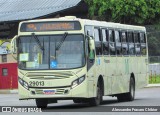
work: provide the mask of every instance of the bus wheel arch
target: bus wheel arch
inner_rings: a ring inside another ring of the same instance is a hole
[[[133,72],[132,72],[130,76],[130,80],[132,77],[133,79],[136,87],[135,76]]]
[[[119,102],[128,101],[133,101],[135,97],[135,78],[134,73],[131,73],[131,75],[129,81],[129,92],[120,94],[117,95],[117,98]]]
[[[100,82],[101,92],[102,90],[102,96],[104,96],[104,80],[101,74],[98,79],[97,83]]]
[[[104,91],[104,81],[102,76],[100,75],[98,78],[96,86],[96,97],[90,98],[89,100],[89,104],[92,106],[97,106],[101,104],[103,99]]]

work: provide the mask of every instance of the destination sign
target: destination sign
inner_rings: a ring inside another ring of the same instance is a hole
[[[60,31],[75,30],[81,30],[81,27],[79,22],[78,21],[70,22],[72,21],[60,22],[55,21],[53,22],[41,22],[23,23],[21,26],[20,31],[23,32],[34,32],[49,31]]]

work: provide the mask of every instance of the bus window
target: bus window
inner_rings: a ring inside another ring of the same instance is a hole
[[[114,32],[113,30],[109,30],[108,34],[109,32],[109,43],[110,55],[116,55],[115,45]]]
[[[102,32],[103,44],[103,54],[105,55],[109,55],[109,48],[108,45],[109,47],[108,37],[107,30],[103,29],[102,28]]]
[[[135,49],[134,42],[133,33],[132,32],[128,32],[128,34],[126,35],[128,35],[129,49],[129,54],[131,55],[135,55]]]
[[[96,51],[96,55],[102,55],[102,46],[100,36],[100,30],[98,29],[94,29],[95,43]]]
[[[119,31],[115,31],[115,37],[116,47],[116,51],[117,55],[121,55],[122,53],[122,52],[121,48],[122,50],[121,45],[120,35]]]
[[[144,35],[144,33],[140,33],[140,42],[142,43],[146,43],[145,33]]]
[[[124,55],[128,55],[128,48],[127,37],[126,32],[122,32],[121,34],[122,46],[122,54]]]
[[[93,37],[94,33],[93,35],[94,31],[93,26],[85,26],[85,33],[86,35],[89,34],[89,36]],[[90,33],[87,33],[88,32]]]
[[[135,51],[136,55],[140,55],[140,51],[141,53],[140,48],[140,43],[139,34],[138,33],[134,33],[134,37],[135,45]]]
[[[94,31],[93,26],[85,26],[85,34],[88,36],[89,33],[89,36],[93,37],[94,33],[93,35]],[[89,55],[89,50],[88,41],[87,39],[86,46],[86,54]]]
[[[140,37],[141,47],[141,53],[142,55],[146,55],[146,40],[145,33],[140,33]]]

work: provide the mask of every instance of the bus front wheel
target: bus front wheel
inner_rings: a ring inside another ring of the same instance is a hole
[[[95,98],[91,98],[89,101],[89,104],[92,106],[96,106],[100,105],[100,104],[102,101],[102,89],[100,81],[99,81],[97,85],[97,90],[96,88],[97,96]]]
[[[48,103],[48,100],[46,99],[36,99],[36,104],[38,108],[46,108]]]

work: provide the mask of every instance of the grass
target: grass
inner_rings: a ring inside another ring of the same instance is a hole
[[[154,76],[150,76],[149,79],[149,84],[153,84],[160,83],[160,75],[156,75],[158,76],[152,75]]]

